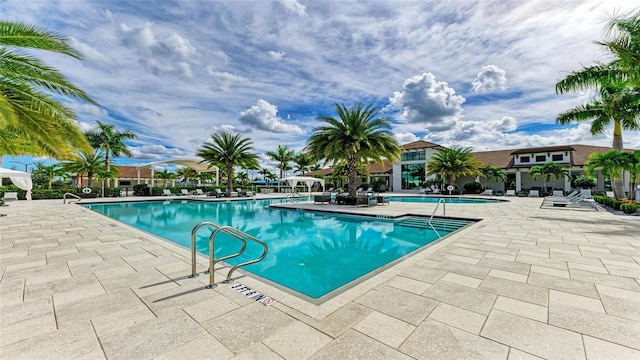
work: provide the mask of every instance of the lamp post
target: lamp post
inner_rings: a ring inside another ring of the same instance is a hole
[[[25,166],[25,172],[28,172],[28,167],[29,165],[33,165],[37,163],[25,163],[16,161],[14,162]]]

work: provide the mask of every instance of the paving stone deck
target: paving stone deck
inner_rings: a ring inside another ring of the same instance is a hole
[[[63,205],[61,200],[15,201],[0,210],[6,216],[0,218],[0,358],[8,359],[394,359],[640,359],[640,217],[616,216],[604,211],[580,211],[558,208],[540,208],[541,198],[508,198],[508,202],[486,205],[446,204],[447,216],[483,219],[318,306],[243,274],[238,281],[277,300],[273,306],[262,306],[223,284],[215,289],[205,289],[208,277],[190,278],[190,251],[114,221],[76,205]],[[388,206],[361,208],[296,203],[295,207],[385,215],[432,214],[435,204],[392,203]],[[199,271],[206,269],[206,258],[199,257]]]

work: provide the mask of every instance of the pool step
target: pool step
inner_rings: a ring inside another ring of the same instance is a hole
[[[435,228],[437,231],[452,232],[461,228],[473,222],[471,221],[462,220],[456,219],[451,219],[433,218],[431,222],[432,227],[429,224],[429,219],[424,217],[407,217],[403,219],[396,222],[397,225],[411,227],[428,229]]]

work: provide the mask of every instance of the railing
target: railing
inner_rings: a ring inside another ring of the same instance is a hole
[[[72,197],[77,199],[77,201],[81,201],[83,199],[75,194],[69,193],[68,192],[63,195],[63,204],[66,204],[67,202],[67,197],[68,195]],[[71,203],[70,201],[69,203]]]
[[[207,288],[215,288],[214,269],[215,264],[221,261],[226,260],[242,255],[246,249],[246,240],[250,240],[258,243],[263,246],[263,252],[261,256],[253,260],[238,264],[232,267],[229,271],[226,279],[224,283],[232,282],[231,278],[234,271],[241,267],[256,263],[262,260],[266,257],[268,250],[266,243],[248,234],[230,226],[220,226],[210,222],[202,222],[194,227],[191,234],[192,260],[192,273],[189,277],[197,277],[196,266],[196,233],[199,228],[203,226],[209,226],[215,229],[209,237],[209,267],[208,272],[210,276],[210,282]],[[215,236],[222,232],[233,237],[242,242],[242,247],[239,252],[216,259],[214,259],[214,244]]]
[[[443,205],[443,215],[446,215],[446,203],[445,198],[440,198],[429,219],[428,224],[434,231],[438,235],[439,239],[441,236],[439,233],[432,224],[432,220],[441,202]]]

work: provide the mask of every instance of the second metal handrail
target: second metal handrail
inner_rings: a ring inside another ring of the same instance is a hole
[[[81,201],[82,199],[81,197],[72,193],[68,193],[68,192],[63,195],[63,204],[66,204],[67,202],[67,195],[68,195],[77,199],[79,200],[77,201]]]
[[[440,198],[429,219],[428,224],[436,233],[440,239],[441,235],[439,233],[432,224],[432,220],[441,202],[443,205],[443,215],[446,215],[446,203],[445,198]]]
[[[196,266],[196,233],[198,229],[204,226],[209,226],[215,229],[209,237],[209,267],[208,271],[210,276],[210,284],[206,287],[211,288],[215,288],[214,271],[214,267],[218,262],[242,255],[246,249],[246,239],[262,244],[264,250],[262,254],[259,258],[235,265],[229,271],[225,283],[231,282],[231,277],[234,271],[241,267],[259,262],[266,257],[268,250],[266,243],[248,234],[230,226],[220,226],[210,222],[202,222],[194,227],[191,234],[192,266],[192,273],[189,277],[197,277]],[[214,238],[221,232],[240,240],[243,244],[239,252],[216,259],[214,257]]]

